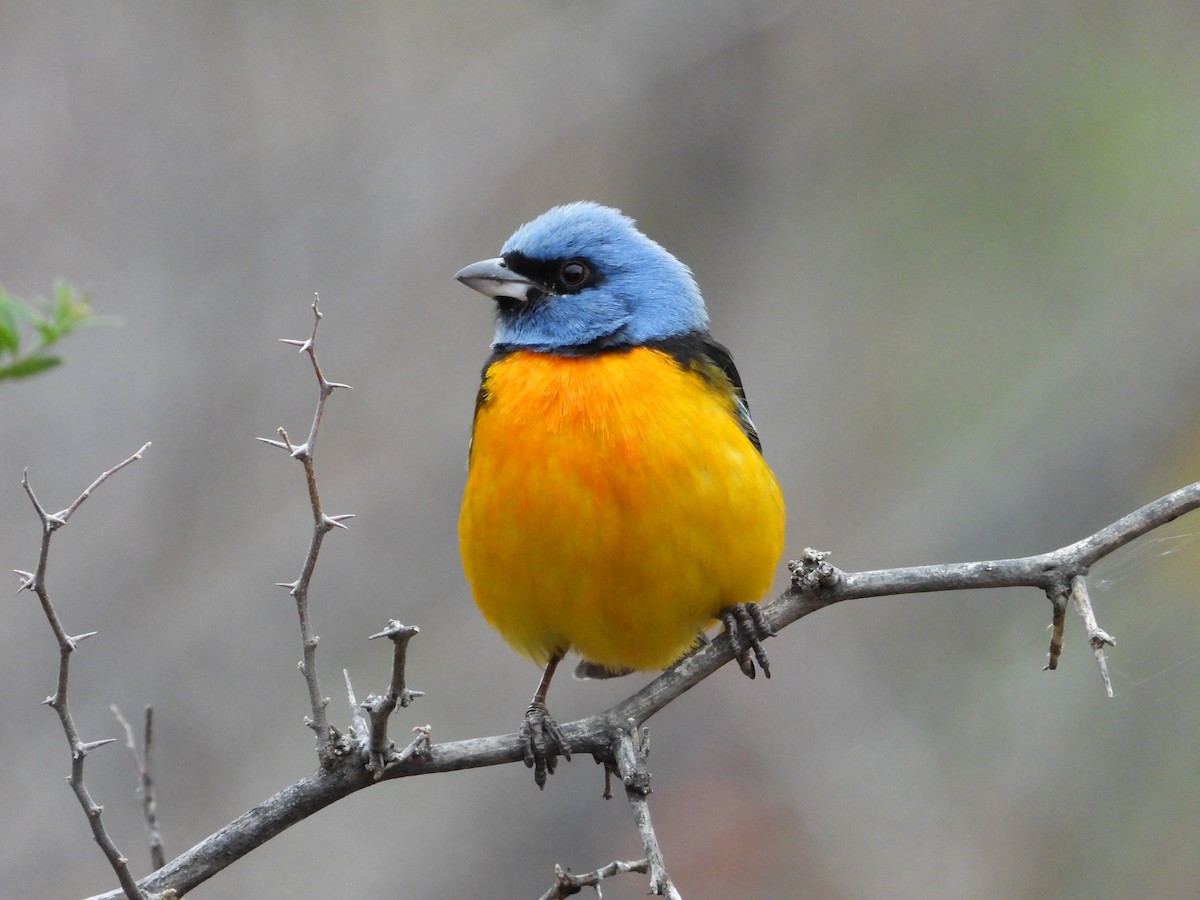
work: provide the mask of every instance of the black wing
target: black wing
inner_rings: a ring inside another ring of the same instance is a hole
[[[486,387],[486,379],[488,371],[492,365],[509,354],[512,350],[506,349],[494,349],[482,368],[480,384],[477,392],[472,423],[472,432],[468,447],[468,466],[469,466],[473,442],[475,422],[482,407],[487,403],[489,396]]]
[[[717,341],[707,332],[693,332],[688,334],[653,342],[648,345],[670,354],[682,366],[695,369],[704,377],[714,379],[722,376],[733,390],[737,408],[738,422],[747,437],[758,451],[762,452],[761,441],[750,415],[749,405],[740,376],[729,350]]]

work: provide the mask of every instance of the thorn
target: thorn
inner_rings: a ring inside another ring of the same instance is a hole
[[[298,590],[299,584],[297,580],[290,583],[275,583],[275,586],[286,589],[294,596],[295,592]]]
[[[94,750],[112,743],[117,739],[104,739],[102,740],[78,744],[76,750],[80,753],[84,755]]]
[[[98,634],[98,631],[92,631],[75,636],[71,636],[67,639],[73,644],[77,644],[90,637]]]
[[[274,447],[285,450],[289,450],[288,446],[282,442],[271,439],[261,438],[255,438],[255,440]]]
[[[333,382],[326,382],[326,387],[333,389],[343,389],[352,390],[353,388],[351,385],[343,383]]]
[[[280,342],[299,348],[299,352],[304,352],[309,349],[312,345],[311,339],[298,340],[286,339],[279,339]]]
[[[301,459],[307,457],[309,453],[309,447],[306,441],[306,443],[294,447],[291,452],[292,458]]]
[[[326,528],[330,528],[337,527],[347,529],[348,527],[344,522],[355,517],[354,514],[342,514],[344,515],[328,516],[323,515],[323,523]]]
[[[21,580],[20,585],[15,593],[18,594],[24,590],[35,590],[37,585],[36,576],[32,573],[14,569],[12,571],[18,575]]]

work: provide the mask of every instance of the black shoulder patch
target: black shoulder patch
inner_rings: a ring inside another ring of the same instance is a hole
[[[477,394],[474,413],[476,419],[480,410],[486,403],[489,396],[486,389],[486,382],[487,374],[491,366],[512,353],[512,349],[505,347],[496,347],[491,353],[482,367],[480,384]]]
[[[749,406],[740,376],[729,350],[714,339],[707,331],[701,332],[697,331],[686,334],[651,342],[645,345],[669,354],[683,367],[695,369],[704,377],[711,379],[718,372],[724,376],[734,393],[737,407],[739,425],[758,451],[762,452],[761,441],[751,418]]]
[[[468,465],[469,465],[475,425],[481,409],[485,406],[490,397],[487,390],[486,382],[487,374],[492,365],[512,353],[512,348],[496,347],[486,360],[482,369],[480,382],[475,401],[472,424],[472,436],[468,446]]]

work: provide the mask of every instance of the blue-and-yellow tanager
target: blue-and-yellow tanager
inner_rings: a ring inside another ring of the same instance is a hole
[[[497,330],[478,393],[459,533],[465,573],[482,614],[516,650],[546,667],[522,729],[539,786],[567,747],[545,707],[546,694],[555,666],[569,650],[582,656],[580,671],[593,675],[665,668],[695,645],[705,628],[719,618],[731,633],[743,670],[752,676],[751,646],[766,669],[758,638],[771,632],[756,605],[772,581],[784,544],[785,507],[781,491],[763,456],[737,370],[728,351],[709,335],[705,303],[689,269],[617,210],[584,201],[553,208],[520,228],[505,242],[500,256],[462,268],[457,279],[496,301]]]

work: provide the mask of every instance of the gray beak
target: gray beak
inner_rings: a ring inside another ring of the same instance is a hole
[[[526,279],[512,272],[507,266],[503,258],[495,258],[474,263],[463,268],[455,275],[456,279],[465,285],[493,299],[506,298],[521,301],[532,301],[545,294],[545,290]]]

